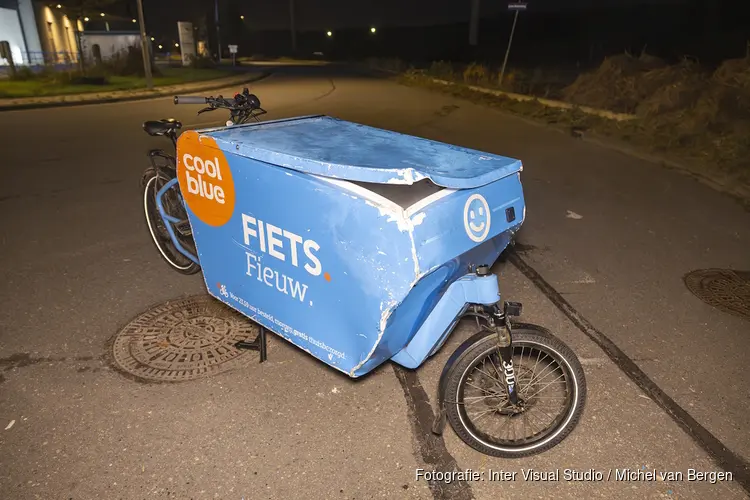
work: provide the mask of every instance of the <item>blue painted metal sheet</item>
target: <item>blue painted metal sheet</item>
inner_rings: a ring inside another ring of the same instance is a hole
[[[468,264],[493,264],[523,220],[525,208],[519,174],[502,176],[473,188],[441,190],[406,208],[355,183],[280,166],[282,157],[259,159],[243,153],[241,145],[253,141],[256,128],[232,129],[236,141],[222,140],[229,132],[212,130],[182,133],[178,142],[178,177],[195,238],[197,251],[209,293],[327,364],[354,378],[365,374],[389,359],[407,366],[417,366],[442,343],[456,307],[445,306],[461,294],[453,294],[437,307],[452,284],[467,274]],[[421,145],[421,139],[402,136],[405,152],[409,140]],[[364,164],[350,151],[353,165]],[[435,309],[439,317],[425,323]]]
[[[230,150],[240,156],[307,173],[348,180],[377,183],[410,184],[426,178],[443,187],[461,189],[478,187],[519,171],[522,167],[519,160],[367,126],[326,116],[314,116],[273,121],[221,129],[208,132],[224,150]]]

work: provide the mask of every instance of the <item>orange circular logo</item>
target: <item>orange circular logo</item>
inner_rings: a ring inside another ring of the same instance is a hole
[[[182,194],[188,207],[203,222],[211,226],[220,226],[226,224],[232,216],[235,204],[235,192],[233,178],[226,157],[212,137],[200,136],[196,131],[188,131],[180,135],[177,144],[177,168],[178,180]]]

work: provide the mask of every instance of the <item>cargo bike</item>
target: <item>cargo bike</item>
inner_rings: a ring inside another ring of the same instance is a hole
[[[490,269],[524,222],[526,211],[518,160],[371,127],[322,115],[262,121],[257,117],[265,113],[258,98],[246,89],[232,97],[174,97],[175,104],[202,104],[201,112],[223,109],[231,115],[225,126],[180,132],[182,124],[174,119],[144,122],[144,130],[151,135],[169,137],[176,149],[175,156],[157,148],[149,153],[152,165],[142,176],[143,205],[149,233],[161,256],[172,268],[187,275],[202,271],[208,294],[258,323],[259,335],[236,346],[260,351],[260,362],[266,360],[266,331],[271,331],[350,378],[362,377],[388,360],[408,369],[415,369],[441,348],[461,320],[469,320],[478,330],[451,354],[440,376],[433,432],[442,433],[446,419],[461,439],[479,452],[498,457],[522,457],[545,451],[562,441],[575,427],[583,411],[587,388],[581,364],[570,348],[543,327],[511,321],[521,313],[521,304],[501,300],[497,277]]]

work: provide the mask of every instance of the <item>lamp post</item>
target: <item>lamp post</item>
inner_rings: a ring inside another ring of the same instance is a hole
[[[137,0],[138,15],[140,24],[141,44],[145,75],[146,85],[149,90],[153,88],[153,82],[151,68],[150,53],[145,28],[145,24],[143,11],[142,0]]]

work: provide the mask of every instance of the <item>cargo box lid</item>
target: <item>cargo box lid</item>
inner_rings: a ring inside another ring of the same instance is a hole
[[[439,186],[454,189],[465,189],[478,187],[520,171],[522,167],[519,160],[363,125],[326,116],[309,116],[297,118],[264,122],[230,128],[204,130],[199,133],[213,137],[221,149],[238,155],[310,174],[352,181],[386,184],[412,184],[423,179],[429,179]]]

